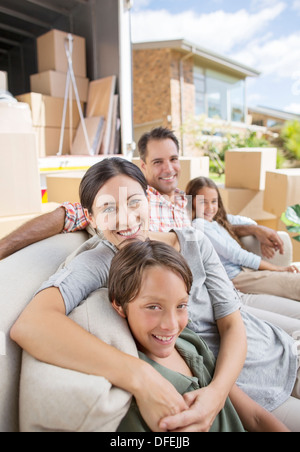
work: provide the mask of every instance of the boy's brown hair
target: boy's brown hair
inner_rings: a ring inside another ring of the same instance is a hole
[[[112,260],[109,274],[108,289],[109,298],[111,302],[115,301],[116,304],[122,307],[125,312],[127,304],[135,298],[140,292],[144,270],[150,267],[162,267],[172,271],[183,279],[188,293],[190,292],[193,278],[191,271],[184,257],[172,247],[162,242],[149,240],[144,241],[134,240],[129,241],[117,253]]]

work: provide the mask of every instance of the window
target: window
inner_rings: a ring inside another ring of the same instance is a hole
[[[195,105],[195,111],[196,115],[205,113],[209,118],[219,118],[228,121],[245,122],[245,81],[216,71],[201,68],[196,66],[194,69],[194,80],[196,96]]]
[[[195,96],[195,114],[198,115],[204,114],[206,112],[205,105],[205,76],[204,69],[196,66],[194,68],[194,74]]]

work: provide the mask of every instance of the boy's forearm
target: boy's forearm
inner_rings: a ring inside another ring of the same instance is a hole
[[[65,220],[65,211],[64,207],[59,207],[51,212],[44,214],[33,219],[20,226],[20,227],[2,239],[0,241],[0,260],[5,258],[19,250],[31,244],[52,236],[63,231]]]

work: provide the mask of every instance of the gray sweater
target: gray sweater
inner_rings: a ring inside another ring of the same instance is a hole
[[[174,230],[178,237],[182,254],[186,259],[192,271],[194,280],[189,300],[189,322],[188,327],[201,336],[206,342],[216,357],[219,347],[219,335],[216,321],[235,312],[240,310],[247,331],[248,349],[245,363],[237,383],[248,395],[265,408],[272,411],[286,401],[291,394],[295,383],[297,370],[297,357],[293,352],[294,340],[281,329],[244,311],[238,294],[228,277],[217,254],[208,238],[200,231],[192,228]],[[63,297],[66,307],[66,313],[69,313],[92,292],[101,287],[107,287],[108,274],[111,260],[117,250],[112,244],[94,237],[80,248],[77,255],[63,268],[59,270],[42,285],[39,291],[52,286],[58,287]]]

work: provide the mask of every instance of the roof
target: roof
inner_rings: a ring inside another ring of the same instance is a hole
[[[184,39],[180,39],[176,40],[157,41],[141,42],[137,42],[132,44],[134,50],[153,49],[170,48],[179,50],[186,54],[191,53],[196,56],[201,57],[201,59],[205,60],[209,63],[213,63],[226,69],[237,73],[241,76],[245,77],[249,76],[252,77],[256,77],[260,75],[260,72],[254,69],[244,65],[236,61],[223,56],[214,52],[210,50],[199,46]]]
[[[272,117],[285,120],[294,120],[292,119],[300,120],[300,114],[293,113],[268,107],[260,106],[252,107],[248,107],[249,112],[258,113],[263,114],[263,115]]]

